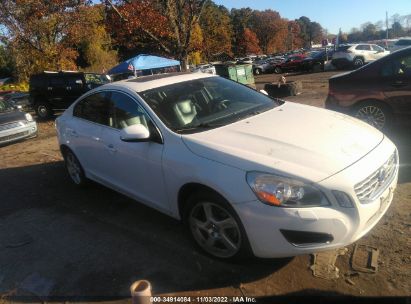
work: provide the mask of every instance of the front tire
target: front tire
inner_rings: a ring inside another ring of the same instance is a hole
[[[243,258],[251,256],[251,251],[245,231],[239,218],[229,203],[224,200],[221,196],[211,192],[199,192],[191,195],[188,200],[185,215],[185,221],[191,237],[195,244],[202,250],[213,257],[221,259],[232,259]]]
[[[262,70],[258,68],[256,69],[255,70],[255,75],[259,75],[262,74]]]
[[[359,68],[364,65],[364,61],[363,59],[358,57],[359,58],[355,58],[353,62],[354,67],[355,69]]]
[[[38,102],[34,104],[34,109],[39,119],[45,120],[51,118],[51,117],[53,114],[53,112],[51,106],[46,102]]]
[[[282,73],[282,69],[279,67],[275,67],[274,71],[277,75],[278,74]]]
[[[354,107],[353,111],[353,115],[357,118],[364,121],[378,129],[382,131],[387,131],[392,124],[392,113],[389,107],[381,102],[377,101],[365,101]]]

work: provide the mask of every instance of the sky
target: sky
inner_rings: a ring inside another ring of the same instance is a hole
[[[400,15],[406,15],[411,14],[411,0],[309,0],[246,0],[213,0],[216,4],[223,5],[229,9],[248,7],[259,10],[272,9],[278,11],[281,16],[290,20],[296,19],[302,16],[307,16],[313,21],[319,22],[330,33],[337,34],[340,27],[343,32],[348,32],[354,27],[358,28],[363,24],[367,22],[374,23],[383,19],[385,25],[385,15],[387,10],[389,17],[397,13]]]

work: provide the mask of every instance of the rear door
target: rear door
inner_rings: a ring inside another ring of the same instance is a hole
[[[383,80],[383,90],[388,102],[396,114],[400,115],[411,116],[411,49],[407,52],[390,58],[382,67],[381,72],[381,76]]]
[[[65,97],[64,102],[66,108],[72,104],[75,100],[83,94],[85,85],[81,74],[71,74],[73,75],[68,74],[65,78],[66,84],[66,93]]]
[[[66,109],[65,103],[66,95],[66,83],[63,75],[57,74],[52,74],[48,75],[49,80],[47,89],[48,91],[48,96],[53,108],[56,109]]]
[[[102,168],[104,167],[103,148],[101,141],[102,128],[109,125],[109,119],[110,105],[109,101],[106,97],[106,93],[103,91],[88,96],[77,103],[73,110],[73,118],[68,122],[65,130],[67,139],[69,137],[70,146],[74,151],[87,173],[98,179],[101,179],[102,173]]]

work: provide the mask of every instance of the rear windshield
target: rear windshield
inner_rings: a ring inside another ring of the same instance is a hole
[[[401,46],[406,46],[411,45],[411,39],[402,39],[400,40],[395,44]]]
[[[338,47],[337,51],[344,51],[348,50],[351,46],[352,45],[342,45]]]
[[[109,79],[105,76],[107,75],[97,74],[87,74],[89,73],[85,74],[84,75],[86,82],[86,84],[105,84],[109,82]]]

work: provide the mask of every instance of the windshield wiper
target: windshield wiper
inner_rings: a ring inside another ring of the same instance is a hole
[[[222,124],[212,124],[203,122],[196,125],[190,126],[186,128],[183,128],[175,129],[176,132],[182,133],[189,132],[194,130],[203,129],[211,129],[216,128],[222,126]]]

